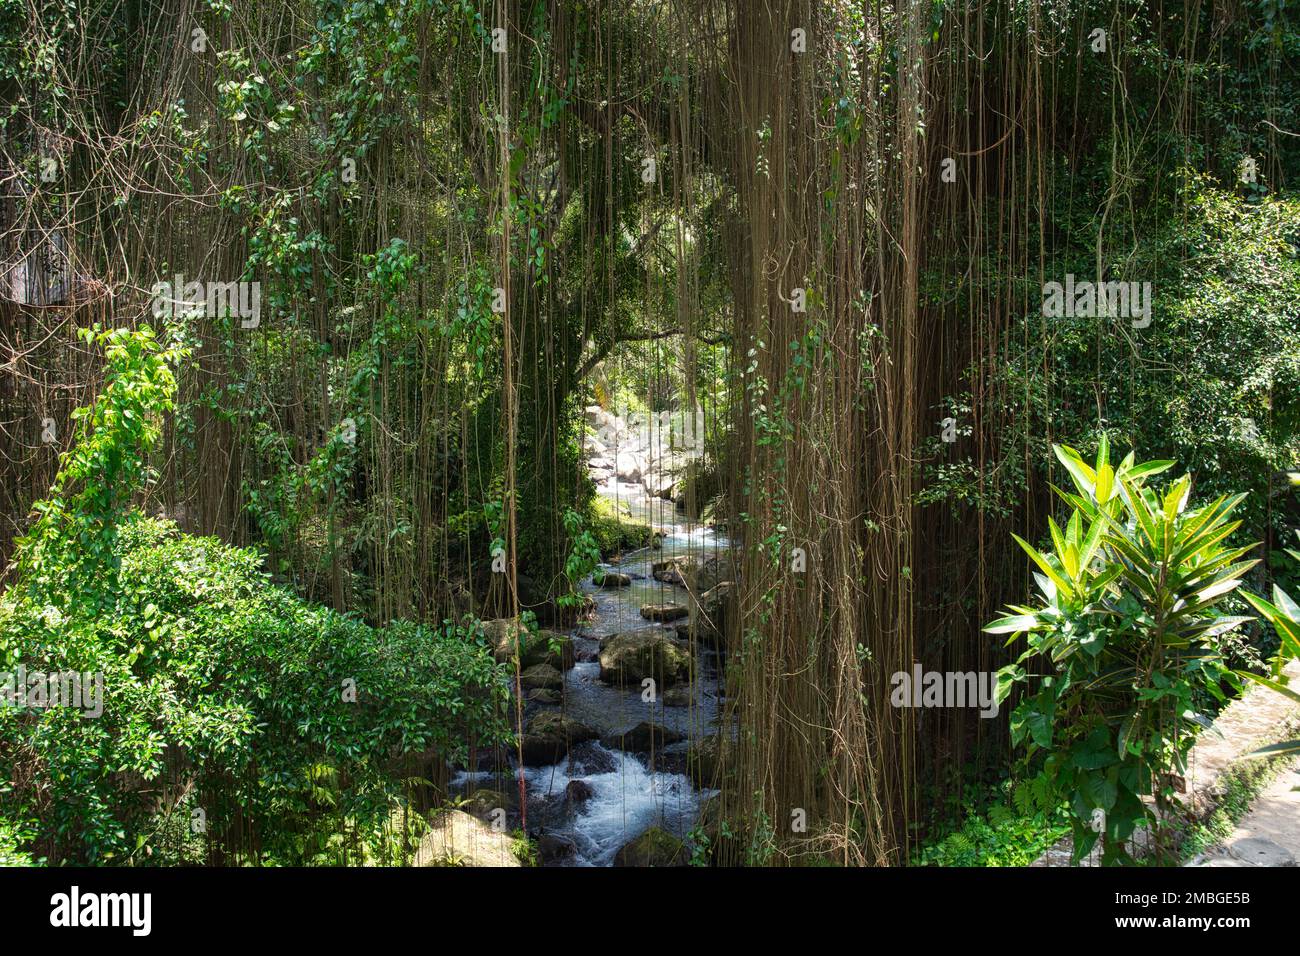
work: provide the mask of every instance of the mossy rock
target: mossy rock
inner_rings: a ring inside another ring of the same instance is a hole
[[[417,867],[455,866],[478,867],[520,867],[521,863],[514,853],[513,840],[507,833],[498,831],[470,814],[460,810],[446,810],[436,815],[420,842],[413,864]]]
[[[657,628],[644,628],[607,637],[602,643],[599,655],[600,679],[607,683],[624,686],[639,686],[643,678],[653,678],[661,689],[690,678],[692,660],[689,650],[670,637],[667,631]]]
[[[597,738],[595,731],[578,721],[564,715],[559,711],[546,711],[534,717],[528,725],[521,741],[523,761],[526,766],[545,766],[556,763],[563,759],[573,745]]]
[[[618,867],[670,867],[687,865],[688,857],[685,845],[681,840],[659,827],[653,827],[625,845],[619,850],[614,859],[614,865]]]
[[[504,791],[481,788],[474,791],[460,808],[475,817],[490,823],[497,809],[509,811],[517,804],[517,796]]]
[[[521,672],[520,679],[520,684],[524,690],[545,689],[557,691],[563,688],[563,674],[550,664],[542,663],[531,666]]]
[[[517,619],[502,618],[482,622],[483,631],[496,660],[503,663],[513,660],[517,638],[521,652],[521,667],[526,668],[545,663],[561,671],[567,670],[574,665],[574,655],[572,641],[568,636],[549,630],[527,631]]]
[[[664,747],[684,739],[684,735],[678,732],[660,725],[642,721],[633,728],[621,732],[608,734],[601,739],[602,745],[611,750],[617,749],[633,753],[648,753],[661,751]]]

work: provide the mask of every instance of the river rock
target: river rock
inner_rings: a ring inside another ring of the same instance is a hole
[[[665,560],[654,562],[652,566],[652,577],[661,582],[680,586],[685,584],[687,574],[694,565],[694,560],[687,556],[676,556]]]
[[[610,749],[618,749],[635,753],[649,753],[653,751],[660,751],[667,745],[684,739],[684,735],[669,728],[643,721],[631,729],[618,733],[609,734],[601,739],[602,745]]]
[[[594,730],[558,711],[546,711],[534,717],[529,723],[521,740],[523,761],[526,766],[545,766],[559,762],[573,745],[594,739],[598,736]]]
[[[653,827],[623,846],[617,853],[614,859],[614,867],[660,867],[683,866],[687,865],[687,855],[685,846],[682,841],[659,827]]]
[[[619,766],[615,755],[601,746],[595,738],[579,743],[570,748],[566,771],[571,777],[582,776],[592,776],[614,772]]]
[[[563,676],[559,670],[549,664],[543,663],[534,665],[522,671],[519,679],[521,687],[525,690],[540,689],[547,689],[557,691],[561,690],[563,686]]]
[[[688,650],[669,637],[667,631],[657,628],[643,628],[611,636],[602,641],[599,657],[600,667],[600,679],[606,683],[622,685],[639,685],[645,677],[654,678],[660,687],[667,687],[689,677],[692,659]]]
[[[543,834],[538,841],[538,855],[541,863],[554,863],[573,856],[576,851],[576,846],[572,840],[558,834],[548,832]]]
[[[690,609],[684,605],[669,603],[644,605],[640,610],[640,615],[647,620],[662,622],[672,621],[690,616]]]
[[[567,670],[574,665],[574,653],[571,638],[558,632],[542,629],[531,633],[516,619],[502,618],[482,622],[482,629],[496,660],[503,663],[513,659],[517,637],[521,652],[521,667],[526,668],[545,663],[558,670]]]
[[[513,853],[511,836],[504,832],[498,832],[486,823],[461,810],[446,810],[434,817],[415,854],[413,865],[417,867],[450,866],[485,867],[518,867],[522,865]]]
[[[517,797],[506,792],[485,788],[481,788],[474,791],[460,808],[477,818],[492,823],[497,810],[504,810],[508,812],[517,802]]]
[[[584,803],[595,795],[594,788],[585,780],[578,779],[570,781],[565,790],[565,800],[575,807]]]
[[[594,574],[593,581],[599,587],[603,589],[615,589],[630,586],[631,582],[631,577],[627,574],[619,572],[605,571],[600,575],[598,583]]]
[[[691,687],[687,684],[679,684],[665,690],[661,697],[661,701],[665,707],[689,707],[693,698]]]

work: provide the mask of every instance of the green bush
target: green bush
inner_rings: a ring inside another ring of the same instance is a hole
[[[653,540],[653,530],[649,525],[615,513],[613,504],[602,498],[595,498],[587,519],[587,528],[603,558],[609,558],[620,553],[649,547]]]
[[[1145,479],[1173,466],[1168,460],[1135,464],[1132,454],[1112,468],[1105,439],[1090,466],[1070,447],[1055,448],[1078,493],[1059,492],[1073,510],[1063,530],[1048,518],[1053,547],[1045,554],[1016,537],[1041,573],[1035,574],[1042,598],[1038,607],[1011,606],[1011,614],[984,629],[1028,638],[1028,649],[999,673],[997,700],[1006,700],[1015,684],[1032,685],[1011,716],[1012,741],[1040,760],[1036,787],[1045,809],[1068,803],[1077,861],[1101,839],[1103,864],[1133,862],[1126,843],[1140,825],[1150,824],[1158,840],[1176,802],[1174,776],[1186,773],[1186,758],[1199,729],[1209,721],[1197,711],[1206,697],[1224,699],[1220,684],[1232,678],[1225,662],[1225,637],[1251,618],[1220,614],[1220,606],[1256,561],[1244,558],[1250,547],[1231,547],[1225,543],[1241,522],[1229,518],[1245,496],[1220,497],[1201,507],[1190,507],[1191,476],[1180,478],[1161,494],[1145,486]],[[1143,801],[1153,796],[1157,813]]]
[[[994,804],[985,814],[969,811],[961,827],[935,843],[922,848],[912,859],[913,866],[988,867],[1028,866],[1071,831],[1062,813],[1028,812],[1021,813],[1005,804]]]
[[[30,840],[31,834],[12,822],[0,817],[0,867],[16,867],[33,866],[33,861],[30,854],[20,849],[20,845]]]
[[[103,674],[103,713],[95,718],[68,707],[26,710],[0,707],[0,770],[11,785],[0,796],[0,816],[23,823],[29,846],[54,863],[167,863],[202,853],[210,861],[246,860],[268,863],[338,862],[353,849],[361,860],[374,833],[384,831],[404,786],[397,758],[414,753],[461,759],[470,740],[487,745],[505,740],[506,674],[492,659],[476,627],[426,627],[402,621],[377,629],[352,616],[312,605],[270,582],[260,553],[182,534],[168,521],[146,518],[128,504],[148,476],[147,457],[174,388],[170,367],[182,353],[159,348],[149,332],[99,334],[108,354],[107,382],[95,404],[78,416],[82,426],[31,532],[20,542],[17,579],[0,601],[0,669]]]

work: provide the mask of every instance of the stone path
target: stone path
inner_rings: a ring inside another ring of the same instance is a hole
[[[1207,852],[1188,865],[1219,867],[1246,866],[1295,866],[1300,858],[1300,760],[1296,760],[1287,770],[1283,771],[1259,797],[1231,835],[1222,845]]]

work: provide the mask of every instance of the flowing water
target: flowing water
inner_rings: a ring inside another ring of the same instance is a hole
[[[615,590],[599,589],[588,578],[581,589],[595,601],[595,612],[571,633],[578,662],[566,672],[562,706],[527,703],[525,721],[546,710],[560,710],[603,736],[629,730],[646,721],[683,734],[687,739],[666,746],[653,756],[629,752],[593,741],[576,745],[558,765],[525,768],[530,836],[549,834],[572,843],[575,850],[550,865],[609,866],[621,847],[655,825],[684,840],[694,824],[702,799],[713,792],[695,789],[685,771],[686,747],[714,731],[720,710],[719,665],[711,650],[699,647],[690,702],[684,706],[665,706],[661,688],[654,702],[644,702],[640,687],[619,688],[600,682],[600,666],[594,659],[602,637],[630,630],[659,626],[672,634],[673,624],[657,625],[640,617],[643,605],[663,603],[688,604],[686,588],[657,581],[652,576],[652,563],[679,555],[706,556],[728,548],[727,540],[710,529],[684,523],[670,502],[647,498],[639,485],[617,484],[601,489],[628,519],[647,523],[666,532],[659,547],[627,553],[601,567],[630,575],[632,585]],[[486,773],[462,773],[452,782],[465,792],[502,783]],[[591,798],[577,805],[565,801],[566,786],[577,779],[591,787]]]

